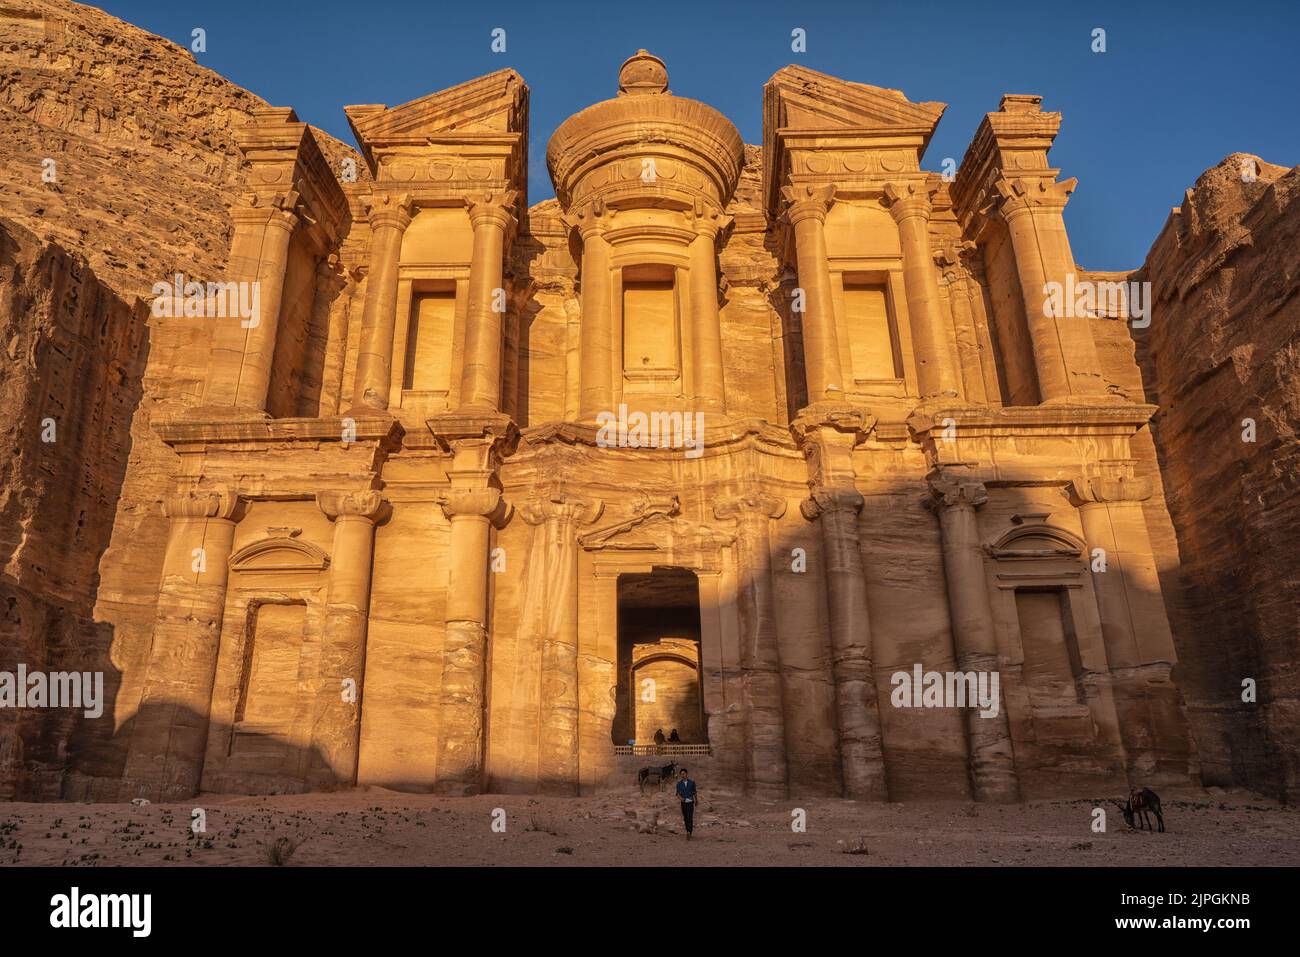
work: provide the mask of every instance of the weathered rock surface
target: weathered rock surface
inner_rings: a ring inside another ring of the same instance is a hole
[[[85,261],[53,243],[44,243],[19,225],[0,220],[0,333],[7,349],[0,370],[0,417],[3,453],[0,457],[0,602],[0,669],[11,672],[20,661],[31,671],[105,671],[106,694],[115,690],[106,627],[92,618],[98,582],[97,565],[108,539],[127,464],[127,431],[140,400],[146,342],[144,305],[134,299],[130,305],[96,277]],[[69,738],[79,723],[81,711],[0,708],[0,797],[58,797]]]
[[[1,453],[5,618],[0,647],[0,669],[22,660],[30,669],[104,668],[111,712],[121,673],[148,651],[166,523],[159,504],[176,460],[149,427],[154,416],[193,401],[206,359],[208,332],[202,320],[152,318],[146,305],[153,285],[180,273],[197,281],[222,280],[232,232],[228,208],[242,176],[232,131],[265,102],[195,62],[190,51],[88,6],[51,0],[19,0],[5,5],[0,53],[0,136],[6,159],[0,166],[0,305],[7,351],[0,374],[0,411],[8,436]],[[42,733],[34,716],[18,730],[12,711],[0,711],[0,794],[57,796],[67,741],[79,719],[66,710]],[[87,757],[89,774],[116,774],[121,754],[82,746],[69,751]],[[314,134],[336,175],[352,150],[318,130]],[[117,730],[107,718],[76,733],[107,741]],[[12,770],[23,752],[34,771],[22,783]],[[41,442],[42,418],[55,419],[56,442]],[[112,546],[105,579],[97,580],[98,559]],[[358,181],[369,178],[363,163],[356,163]]]
[[[1166,592],[1179,645],[1180,680],[1199,747],[1206,784],[1244,783],[1295,799],[1300,792],[1300,502],[1300,239],[1300,170],[1274,166],[1246,154],[1233,154],[1201,176],[1169,219],[1135,279],[1151,281],[1155,302],[1151,328],[1133,333],[1149,401],[1161,407],[1154,422],[1170,515],[1177,530],[1181,564]],[[1242,702],[1245,679],[1258,683],[1258,703]],[[1246,442],[1247,419],[1254,422],[1255,440]]]

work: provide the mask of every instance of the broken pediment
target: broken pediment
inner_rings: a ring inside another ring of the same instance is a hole
[[[377,162],[376,154],[386,148],[427,145],[432,141],[442,143],[490,142],[510,137],[526,139],[528,120],[528,87],[517,72],[507,68],[394,107],[372,104],[348,106],[344,110],[365,158],[373,171]]]
[[[939,102],[910,102],[902,92],[844,80],[803,67],[787,66],[773,75],[764,88],[764,192],[769,214],[777,214],[781,187],[789,182],[792,174],[820,180],[839,172],[851,180],[866,175],[914,173],[947,105]],[[792,169],[792,153],[802,156],[797,169]]]
[[[1018,515],[1013,517],[1013,527],[984,546],[986,554],[996,559],[1054,559],[1065,558],[1076,559],[1083,555],[1086,548],[1085,543],[1070,531],[1047,523],[1045,514],[1036,513],[1031,515]]]
[[[900,91],[847,81],[815,70],[791,65],[775,73],[765,86],[765,138],[779,130],[860,130],[920,133],[927,144],[947,105],[936,102],[913,103]]]
[[[579,538],[580,546],[589,551],[607,549],[621,551],[661,551],[668,555],[683,558],[686,564],[694,566],[700,562],[686,560],[691,556],[708,559],[715,558],[719,549],[733,542],[735,537],[712,527],[680,517],[678,499],[674,498],[646,503],[629,519],[591,531]]]
[[[282,534],[260,540],[247,545],[230,557],[230,569],[235,572],[317,572],[325,570],[329,564],[329,559],[325,552],[313,544]]]

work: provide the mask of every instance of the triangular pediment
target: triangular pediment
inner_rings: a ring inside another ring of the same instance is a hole
[[[425,137],[461,136],[468,137],[526,133],[528,104],[528,89],[522,77],[512,69],[504,69],[393,107],[373,104],[350,106],[343,108],[359,144],[369,160],[372,148],[389,143],[416,142]]]
[[[848,81],[811,69],[790,65],[775,73],[765,86],[765,120],[773,134],[777,129],[809,130],[920,131],[927,142],[947,106],[937,102],[911,102],[901,91]]]

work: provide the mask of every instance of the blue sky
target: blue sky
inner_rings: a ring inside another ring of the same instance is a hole
[[[900,89],[912,100],[950,104],[925,157],[925,168],[937,170],[945,157],[960,159],[983,113],[994,110],[1004,92],[1042,94],[1044,109],[1063,112],[1065,121],[1050,159],[1080,185],[1065,213],[1076,258],[1087,269],[1122,269],[1138,266],[1169,212],[1201,172],[1235,150],[1255,153],[1271,163],[1300,164],[1300,109],[1297,105],[1300,2],[1261,0],[1249,3],[1049,2],[800,2],[676,3],[669,0],[611,0],[595,4],[472,0],[451,4],[397,0],[291,2],[231,0],[215,3],[106,0],[104,10],[188,47],[193,27],[206,29],[207,50],[196,59],[275,105],[294,106],[300,117],[352,144],[341,106],[358,103],[398,104],[509,65],[523,74],[531,89],[530,204],[552,195],[543,157],[549,135],[569,114],[615,93],[617,68],[640,46],[665,59],[674,93],[705,101],[731,117],[748,143],[761,143],[761,89],[773,72],[792,62],[855,81]],[[806,30],[807,53],[791,52],[791,30]],[[491,30],[506,29],[506,53],[491,52]],[[1092,30],[1106,29],[1106,53],[1091,52]]]

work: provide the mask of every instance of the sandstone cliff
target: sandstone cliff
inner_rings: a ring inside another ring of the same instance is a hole
[[[0,315],[7,352],[0,364],[0,418],[7,432],[0,456],[2,526],[0,669],[103,669],[109,698],[103,719],[82,726],[72,711],[18,727],[10,712],[0,712],[0,797],[57,796],[66,753],[74,753],[90,775],[114,776],[120,755],[91,745],[114,735],[114,701],[132,691],[118,686],[122,666],[147,650],[166,521],[159,504],[174,466],[173,455],[150,430],[152,418],[191,402],[206,352],[206,328],[192,320],[151,318],[144,302],[153,285],[179,272],[197,281],[221,280],[232,232],[228,210],[241,176],[232,130],[265,102],[195,62],[190,51],[87,6],[53,0],[5,0],[0,5],[0,136],[6,160],[0,167]],[[318,130],[313,133],[336,174],[352,150]],[[115,551],[114,574],[99,581],[97,569],[106,548]],[[54,441],[41,439],[45,419],[54,420]]]
[[[1148,400],[1161,406],[1154,425],[1170,514],[1177,531],[1181,562],[1174,587],[1166,587],[1172,624],[1179,642],[1179,682],[1186,698],[1207,784],[1242,783],[1294,799],[1300,794],[1300,503],[1300,294],[1300,170],[1273,166],[1245,154],[1234,154],[1203,174],[1171,216],[1134,279],[1151,281],[1155,300],[1151,327],[1133,332]],[[1242,701],[1244,679],[1258,684],[1258,702]]]

